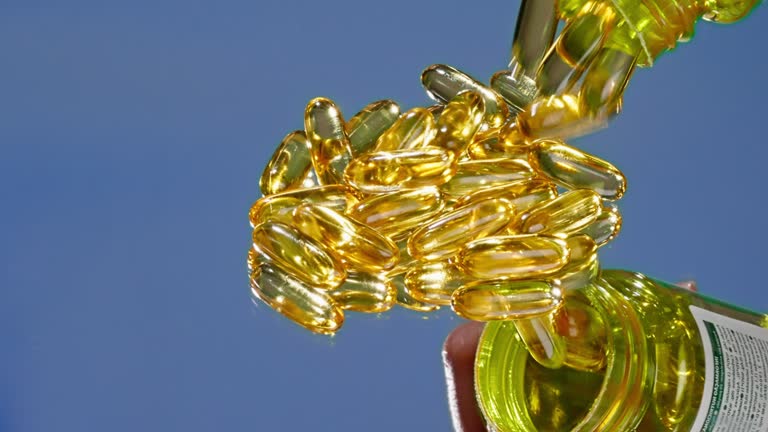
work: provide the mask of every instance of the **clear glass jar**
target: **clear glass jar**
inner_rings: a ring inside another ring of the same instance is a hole
[[[557,369],[544,369],[529,356],[512,323],[508,321],[488,323],[480,340],[475,366],[475,379],[478,401],[489,428],[494,431],[695,431],[768,430],[768,316],[743,309],[628,271],[606,270],[597,281],[572,297],[581,297],[596,314],[589,325],[603,329],[599,340],[605,360],[598,370],[581,370],[567,366]]]

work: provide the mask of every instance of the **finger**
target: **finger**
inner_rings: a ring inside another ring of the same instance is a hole
[[[695,292],[697,292],[698,291],[696,282],[693,280],[686,280],[688,281],[683,281],[676,283],[676,286]]]
[[[446,339],[443,350],[443,359],[447,388],[449,407],[455,430],[459,432],[482,432],[486,429],[475,400],[474,381],[474,360],[480,336],[483,329],[483,324],[478,322],[471,322],[460,325],[452,331]]]

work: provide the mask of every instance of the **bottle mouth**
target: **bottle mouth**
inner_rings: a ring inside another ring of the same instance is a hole
[[[634,311],[631,304],[619,294],[606,280],[602,278],[582,290],[604,320],[607,327],[606,366],[602,373],[602,380],[591,404],[586,403],[586,409],[567,421],[573,431],[613,430],[631,430],[640,420],[648,405],[647,389],[652,387],[653,371],[648,342],[638,315]],[[478,403],[491,431],[538,431],[537,427],[530,413],[525,379],[530,357],[511,320],[487,323],[479,343],[475,366],[475,385]],[[557,374],[558,370],[544,370],[543,373]],[[564,405],[573,404],[568,400],[562,400]],[[592,395],[581,394],[582,399]]]

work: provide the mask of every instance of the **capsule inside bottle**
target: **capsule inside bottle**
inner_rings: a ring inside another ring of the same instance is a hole
[[[566,355],[566,347],[565,340],[556,331],[553,324],[553,316],[558,313],[556,311],[545,316],[532,318],[515,320],[514,323],[519,336],[525,345],[528,352],[536,361],[540,365],[552,369],[560,368],[564,363]]]
[[[455,312],[465,318],[478,321],[511,320],[524,319],[543,316],[552,312],[563,302],[562,293],[560,289],[545,282],[537,281],[478,281],[466,285],[454,292],[452,299],[452,307]]]
[[[251,290],[253,295],[261,300],[273,309],[287,317],[294,322],[314,332],[324,334],[333,334],[343,325],[344,317],[342,310],[337,307],[327,292],[311,288],[283,271],[269,265],[262,264],[253,271],[250,278]]]

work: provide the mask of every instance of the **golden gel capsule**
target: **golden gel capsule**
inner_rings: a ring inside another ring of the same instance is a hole
[[[483,134],[497,129],[503,125],[509,115],[509,109],[501,97],[492,90],[468,75],[450,66],[437,64],[429,67],[423,71],[421,78],[422,83],[430,98],[438,102],[447,103],[462,91],[469,90],[475,91],[483,97],[485,105],[485,113],[484,122],[479,132]]]
[[[255,227],[252,235],[254,247],[259,254],[266,255],[279,268],[305,283],[316,288],[327,289],[332,289],[340,285],[346,276],[346,272],[343,265],[336,256],[326,252],[321,245],[288,225],[278,222],[267,221]]]
[[[489,321],[533,318],[549,314],[561,305],[563,298],[561,290],[545,282],[537,281],[479,281],[470,283],[455,291],[452,297],[452,308],[459,315],[465,318],[478,321]]]
[[[528,104],[533,100],[538,92],[535,81],[531,78],[517,69],[498,71],[492,76],[490,82],[492,89],[496,91],[507,104],[513,115],[523,111]]]
[[[557,28],[556,1],[523,0],[520,5],[512,43],[511,62],[520,66],[521,73],[529,77],[533,77],[543,58],[553,41]]]
[[[517,120],[521,133],[529,139],[538,139],[559,137],[564,138],[582,135],[596,130],[605,127],[609,118],[618,113],[620,106],[611,107],[594,115],[589,115],[582,109],[578,96],[570,94],[537,97],[526,110],[518,115]]]
[[[525,319],[518,319],[514,321],[515,327],[529,354],[542,366],[552,369],[557,369],[563,365],[566,357],[566,343],[563,337],[556,332],[553,321],[554,317],[558,314],[558,310],[544,316]]]
[[[350,146],[353,155],[357,156],[369,150],[376,142],[379,137],[395,123],[400,115],[400,108],[398,104],[391,100],[381,100],[370,104],[365,107],[345,124],[345,130],[349,138]]]
[[[431,145],[447,149],[459,154],[468,146],[481,126],[485,110],[485,105],[482,96],[476,92],[470,90],[461,92],[446,105],[437,122],[435,135]]]
[[[331,100],[324,98],[314,98],[306,107],[304,118],[306,135],[310,143],[310,151],[312,162],[320,183],[325,185],[341,183],[344,170],[352,157],[349,140],[344,127],[344,121],[340,110]]]
[[[591,237],[596,243],[598,247],[602,246],[611,241],[617,236],[621,229],[622,223],[622,217],[617,207],[604,205],[596,219],[591,223],[577,232]]]
[[[566,292],[570,290],[580,289],[593,282],[599,276],[599,268],[597,256],[597,246],[593,239],[585,234],[571,236],[565,240],[570,251],[569,262],[551,278],[552,282]]]
[[[403,149],[414,149],[424,147],[430,144],[435,133],[435,120],[432,113],[425,108],[418,107],[410,110],[405,113],[395,121],[393,125],[380,136],[377,141],[374,148],[375,152],[396,150]]]
[[[698,401],[694,399],[696,392],[692,389],[700,384],[701,378],[697,377],[696,348],[692,340],[699,337],[688,327],[683,319],[674,319],[663,328],[655,346],[655,384],[653,388],[654,410],[655,414],[666,430],[676,430]]]
[[[307,202],[330,208],[340,212],[343,212],[357,204],[358,200],[351,188],[345,185],[330,185],[311,188],[293,190],[270,196],[261,198],[254,203],[249,212],[249,219],[252,226],[258,225],[271,215],[279,215],[287,209],[288,211],[302,202]]]
[[[420,312],[430,312],[440,309],[439,305],[427,303],[421,301],[411,296],[408,292],[405,284],[404,273],[390,276],[390,280],[397,290],[397,304],[405,308]]]
[[[255,251],[252,247],[248,249],[247,260],[247,264],[248,274],[250,275],[257,267],[259,262]]]
[[[565,342],[566,354],[564,364],[576,370],[597,372],[603,369],[606,362],[606,346],[607,330],[605,322],[597,311],[591,307],[586,299],[580,291],[571,291],[568,295],[563,308],[555,314],[557,332],[562,336]]]
[[[408,293],[416,299],[427,303],[441,305],[450,305],[452,293],[466,283],[467,279],[461,271],[453,264],[447,261],[440,261],[436,262],[420,262],[411,267],[405,275],[405,285]]]
[[[303,131],[296,131],[289,134],[283,139],[265,168],[259,183],[262,194],[271,195],[301,186],[312,168],[312,163],[309,150],[309,143]]]
[[[392,269],[387,272],[387,276],[392,276],[400,274],[405,274],[412,267],[416,265],[419,262],[409,254],[407,248],[407,241],[403,240],[397,243],[397,246],[400,251],[399,260],[396,266]]]
[[[521,235],[519,236],[502,236],[483,238],[471,242],[462,249],[457,258],[457,264],[469,275],[477,279],[538,279],[556,272],[561,269],[567,264],[570,252],[565,241],[557,238],[532,235]]]
[[[409,254],[419,260],[435,260],[449,257],[456,254],[463,245],[475,239],[492,235],[504,229],[512,217],[514,209],[507,200],[491,198],[467,205],[449,212],[419,228],[409,237],[407,245]]]
[[[479,140],[475,141],[468,146],[466,151],[471,160],[476,160],[499,159],[501,158],[508,159],[518,159],[527,160],[530,146],[508,146],[497,136],[490,136]]]
[[[252,294],[278,312],[289,318],[294,322],[314,332],[324,334],[333,334],[342,326],[344,319],[343,312],[334,303],[330,296],[326,292],[312,288],[282,271],[269,265],[261,265],[251,274],[250,281]]]
[[[445,105],[443,104],[437,104],[427,107],[427,109],[433,116],[434,121],[435,119],[435,125],[445,107]]]
[[[555,185],[544,179],[535,178],[530,180],[520,180],[487,188],[483,188],[459,198],[455,204],[455,208],[457,208],[486,199],[493,198],[505,199],[511,203],[517,213],[522,213],[539,203],[553,199],[558,196]]]
[[[395,192],[390,194],[374,195],[361,201],[347,212],[348,216],[375,229],[379,232],[397,241],[401,239],[421,223],[437,215],[446,206],[440,191],[435,186],[418,189]]]
[[[605,199],[616,200],[622,197],[626,189],[626,180],[624,176],[618,169],[608,162],[597,157],[565,144],[558,140],[544,140],[535,143],[534,148],[530,155],[529,161],[533,167],[559,185],[569,189],[592,189]]]
[[[367,313],[377,313],[384,312],[392,308],[396,301],[397,291],[394,285],[383,277],[368,273],[349,273],[343,284],[336,288],[328,292],[338,306],[345,310]]]
[[[531,234],[535,233],[565,236],[577,232],[595,221],[600,213],[601,209],[601,200],[599,195],[592,190],[584,189],[578,189],[565,193],[550,201],[539,204],[530,209],[527,213],[520,216],[511,224],[512,229],[521,234]]]
[[[302,204],[293,211],[293,221],[298,230],[305,235],[330,248],[344,260],[356,269],[371,271],[384,270],[393,268],[399,259],[399,251],[395,243],[380,234],[375,230],[342,214],[331,209],[310,204]]]
[[[619,105],[625,89],[636,66],[637,57],[623,52],[617,49],[603,48],[599,52],[586,73],[579,94],[580,110],[590,116],[596,116],[603,111],[612,107]]]
[[[458,199],[481,189],[503,185],[522,180],[533,179],[534,173],[527,161],[508,159],[491,159],[493,160],[470,161],[460,162],[456,172],[452,178],[440,188],[444,195],[452,199]]]
[[[456,155],[450,151],[434,147],[425,147],[420,149],[410,150],[398,150],[365,154],[353,160],[346,169],[344,179],[347,184],[364,193],[386,193],[410,189],[441,185],[450,179],[455,172],[457,163]]]
[[[257,202],[252,209],[251,214],[251,222],[252,226],[271,220],[290,224],[292,220],[292,213],[294,209],[300,205],[302,201],[296,198],[288,196],[275,195],[267,197],[261,199],[263,203]]]

